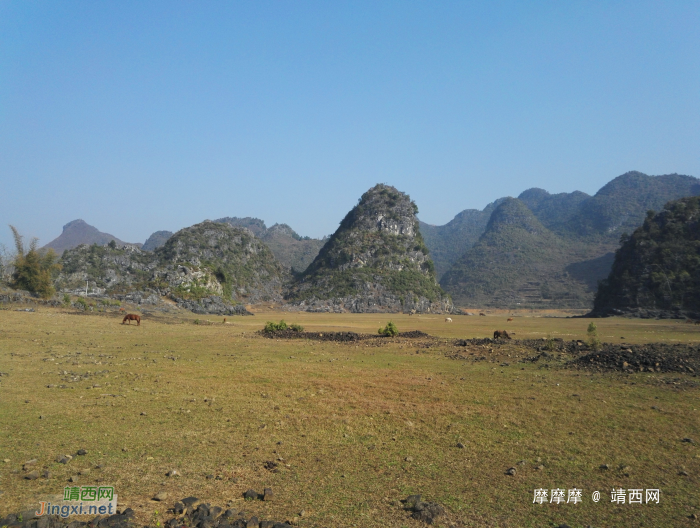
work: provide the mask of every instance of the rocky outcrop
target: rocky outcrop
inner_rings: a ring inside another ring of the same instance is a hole
[[[59,289],[66,292],[81,293],[87,285],[90,292],[140,304],[158,304],[161,297],[169,297],[181,307],[200,313],[231,315],[245,312],[239,304],[281,300],[283,283],[288,276],[267,247],[248,230],[220,223],[204,222],[182,230],[170,237],[164,245],[152,252],[141,250],[132,246],[104,245],[81,246],[65,252],[61,261],[63,267],[56,284]]]
[[[288,293],[289,309],[294,310],[345,312],[396,312],[401,311],[442,312],[451,310],[452,303],[436,282],[434,267],[420,233],[417,217],[417,208],[407,195],[390,186],[380,184],[366,192],[355,207],[348,214],[312,263]]]
[[[206,221],[179,231],[155,252],[165,268],[154,276],[154,282],[164,284],[166,290],[184,298],[220,296],[239,302],[253,303],[281,300],[283,283],[287,275],[275,258],[269,248],[246,228],[237,228],[224,223]]]
[[[161,231],[157,231],[150,235],[149,237],[143,245],[141,249],[148,251],[153,251],[159,247],[165,244],[169,238],[173,235],[173,232],[163,230]]]

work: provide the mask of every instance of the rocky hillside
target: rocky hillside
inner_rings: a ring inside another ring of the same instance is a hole
[[[621,247],[616,253],[611,272],[607,279],[601,283],[595,301],[592,315],[614,315],[629,314],[644,317],[689,317],[700,320],[700,196],[669,202],[660,213],[649,212],[642,226],[635,230],[631,236],[623,237]]]
[[[569,221],[552,228],[559,233],[577,236],[611,237],[617,241],[622,233],[630,233],[642,224],[648,210],[661,210],[667,202],[685,197],[700,195],[700,179],[690,176],[674,174],[657,176],[649,176],[639,172],[632,171],[614,179],[603,187],[592,197],[580,203],[575,213]]]
[[[45,250],[51,248],[58,254],[62,254],[65,250],[74,248],[82,244],[92,245],[90,244],[104,245],[114,240],[117,245],[126,245],[127,243],[110,234],[102,232],[79,218],[64,225],[61,235],[44,246]],[[128,244],[139,248],[141,244]]]
[[[287,269],[299,273],[303,272],[315,258],[325,243],[326,239],[315,239],[299,236],[288,224],[275,224],[268,229],[263,221],[256,218],[248,218],[226,217],[215,221],[231,224],[230,225],[248,228],[269,247],[281,265]]]
[[[435,266],[436,275],[439,280],[461,256],[478,241],[485,230],[492,213],[505,198],[502,198],[486,206],[483,210],[467,209],[456,215],[454,219],[442,226],[437,226],[420,222],[420,230]]]
[[[235,304],[282,300],[282,286],[288,276],[267,247],[248,230],[220,223],[204,222],[177,232],[162,246],[151,252],[128,246],[109,245],[105,246],[80,246],[63,254],[61,261],[63,267],[57,282],[58,288],[65,290],[82,290],[90,280],[90,288],[118,298],[129,295],[149,299],[149,303],[157,303],[160,296],[167,296],[183,307],[199,313],[235,313]]]
[[[451,303],[436,281],[434,267],[420,232],[416,216],[417,208],[407,195],[390,186],[379,184],[363,194],[358,204],[346,215],[339,227],[291,290],[288,297],[293,306],[303,309],[330,311],[375,312],[404,310],[439,311],[451,309]]]
[[[225,217],[215,220],[215,222],[222,223],[226,223],[235,227],[243,227],[248,229],[256,236],[261,237],[267,230],[265,222],[261,219],[250,217],[238,218],[240,217]]]
[[[164,230],[162,231],[157,231],[150,235],[149,237],[143,245],[142,249],[146,251],[154,251],[159,247],[165,244],[169,238],[173,235],[173,232]]]
[[[545,227],[519,199],[509,198],[503,201],[492,214],[484,234],[442,278],[441,284],[445,290],[450,292],[456,305],[475,306],[546,308],[553,306],[562,307],[585,307],[594,294],[586,286],[566,272],[564,268],[571,260],[580,259],[585,250],[558,236]]]
[[[556,274],[566,279],[570,293],[566,298],[537,297],[535,290],[543,285],[525,268],[520,272],[514,268],[509,276],[520,284],[530,284],[515,289],[521,293],[516,296],[498,294],[499,304],[512,297],[515,303],[527,301],[528,306],[539,306],[590,308],[599,281],[608,275],[615,250],[619,245],[620,234],[626,231],[630,232],[642,222],[647,210],[655,207],[669,196],[676,198],[700,193],[700,179],[680,175],[650,176],[632,171],[614,179],[593,196],[580,192],[551,194],[544,190],[533,188],[523,192],[518,198],[550,233],[557,236],[557,247],[541,248],[543,260],[556,264]],[[455,268],[441,277],[441,285],[459,303],[466,299],[475,303],[473,296],[464,297],[464,289],[456,284],[468,284],[471,280],[461,276],[479,276],[488,283],[497,284],[496,275],[504,271],[497,267],[484,270],[468,268],[471,264],[478,265],[479,259],[475,261],[465,255],[465,258],[452,262]],[[471,211],[464,211],[471,213],[461,221],[466,225],[451,238],[448,225],[432,229],[442,236],[442,245],[436,242],[436,237],[425,238],[432,253],[434,247],[436,259],[454,258],[454,249],[469,244],[484,218]],[[442,259],[439,266],[444,267],[447,262]],[[511,306],[509,302],[496,306]]]
[[[246,228],[236,228],[227,224],[206,221],[181,230],[168,240],[165,245],[155,251],[162,265],[172,267],[159,275],[170,285],[173,281],[172,270],[176,265],[178,274],[182,274],[182,267],[203,273],[202,277],[186,288],[178,287],[178,294],[187,297],[186,293],[193,295],[198,289],[202,288],[201,296],[214,293],[228,299],[253,303],[281,298],[282,283],[286,278],[286,274],[267,246],[254,236]]]
[[[268,229],[262,219],[248,217],[242,218],[234,217],[226,217],[215,220],[216,223],[225,223],[237,228],[246,228],[267,245],[275,256],[277,260],[285,269],[297,273],[303,272],[318,254],[327,239],[315,239],[299,236],[288,224],[275,224]],[[151,251],[163,245],[173,234],[168,231],[157,231],[151,235],[142,248]]]
[[[275,224],[266,230],[261,239],[271,250],[282,266],[296,273],[302,273],[311,264],[326,242],[327,238],[321,239],[314,239],[307,237],[302,238],[286,224]]]

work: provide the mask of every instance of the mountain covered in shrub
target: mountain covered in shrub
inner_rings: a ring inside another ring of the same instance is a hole
[[[561,296],[553,292],[550,279],[547,286],[533,274],[531,266],[512,270],[507,275],[521,286],[498,292],[490,302],[483,295],[477,296],[490,306],[516,306],[565,308],[587,308],[591,306],[598,282],[607,276],[622,233],[631,231],[642,223],[647,210],[660,207],[670,196],[674,199],[700,194],[700,179],[675,174],[660,176],[648,176],[638,172],[629,172],[614,179],[592,196],[579,192],[551,194],[542,189],[532,188],[521,193],[518,199],[549,232],[557,237],[554,245],[541,248],[541,259],[551,263],[552,272],[568,287],[569,295]],[[453,261],[454,255],[466,245],[472,248],[475,234],[484,235],[489,223],[479,232],[484,217],[477,211],[468,210],[458,223],[463,224],[458,231],[452,225],[459,216],[445,226],[432,227],[431,237],[426,237],[426,242],[440,269],[449,269],[440,278],[441,286],[460,304],[477,302],[471,294],[465,297],[466,290],[457,284],[468,285],[472,279],[460,277],[480,277],[489,284],[497,284],[504,270],[499,266],[485,269],[469,268],[479,265],[480,260],[466,255]],[[505,200],[500,199],[487,207],[484,212]],[[505,245],[501,251],[507,255],[510,250]],[[535,292],[542,288],[543,293],[538,299]]]
[[[390,186],[379,184],[363,194],[358,203],[346,216],[315,259],[291,289],[287,297],[294,305],[326,311],[372,312],[408,310],[426,311],[451,309],[451,303],[436,281],[434,266],[420,232],[416,206],[409,196]]]
[[[61,260],[62,270],[57,283],[61,289],[76,290],[84,288],[88,280],[91,286],[111,295],[132,295],[137,291],[142,296],[167,296],[184,307],[197,311],[213,304],[215,313],[225,312],[231,304],[281,300],[283,285],[289,276],[276,260],[268,247],[248,230],[221,223],[207,221],[181,230],[168,239],[164,245],[151,252],[128,246],[109,244],[105,246],[86,245],[64,252]]]
[[[225,217],[213,221],[217,223],[224,223],[239,228],[246,228],[267,245],[275,256],[277,260],[284,268],[298,273],[303,272],[318,254],[326,239],[315,239],[298,235],[288,224],[275,224],[268,228],[263,220],[251,217]],[[168,231],[157,231],[151,235],[142,248],[151,251],[163,245],[174,234]]]
[[[442,277],[461,256],[478,241],[485,230],[492,213],[505,198],[502,198],[486,206],[483,210],[469,209],[463,211],[458,214],[449,222],[441,227],[421,222],[419,222],[420,231],[430,252],[430,256],[434,263],[437,277]]]
[[[642,226],[636,229],[631,236],[623,236],[608,278],[601,283],[595,298],[593,315],[631,314],[647,317],[691,317],[700,320],[700,197],[690,197],[670,202],[658,213],[649,210]]]
[[[557,235],[545,227],[520,199],[506,198],[493,212],[485,231],[476,244],[467,251],[442,278],[441,284],[452,296],[455,303],[466,306],[527,307],[547,308],[552,305],[560,307],[577,307],[589,300],[586,286],[565,271],[565,267],[572,259],[581,258],[586,252],[580,247]]]

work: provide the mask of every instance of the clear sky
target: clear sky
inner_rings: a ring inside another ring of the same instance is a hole
[[[208,218],[254,216],[272,223],[288,223],[303,236],[329,235],[365,190],[377,183],[388,183],[412,195],[425,222],[443,225],[464,208],[482,208],[494,199],[538,186],[553,192],[580,190],[593,194],[610,179],[632,169],[651,174],[679,173],[700,176],[700,2],[646,1],[564,2],[330,1],[56,1],[0,0],[0,242],[11,247],[10,223],[44,244],[59,235],[64,224],[77,217],[126,241],[143,242],[154,230],[177,230]]]

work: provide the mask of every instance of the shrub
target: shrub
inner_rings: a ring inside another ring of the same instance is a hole
[[[289,325],[289,327],[290,329],[295,332],[303,332],[304,330],[304,329],[301,325],[293,323]]]
[[[77,307],[83,310],[87,310],[88,306],[87,302],[86,301],[83,297],[79,297],[75,302],[76,307]]]
[[[378,334],[385,336],[390,337],[396,336],[399,333],[394,323],[390,321],[383,329],[379,327]]]
[[[286,330],[289,327],[283,319],[279,323],[275,323],[271,321],[266,322],[266,324],[264,328],[264,332],[269,333],[273,333],[273,332]]]
[[[554,339],[551,335],[549,333],[546,339],[545,348],[549,351],[553,351],[555,348],[555,343]]]
[[[30,243],[29,250],[25,253],[22,237],[14,226],[10,225],[14,237],[17,253],[13,261],[14,270],[11,284],[12,288],[26,290],[45,298],[51,297],[55,292],[53,281],[54,276],[61,267],[57,262],[58,257],[52,249],[41,253],[37,248],[38,239],[33,238]]]
[[[63,300],[62,301],[65,306],[69,306],[71,302],[70,295],[67,293],[66,292],[63,296]]]
[[[601,346],[601,342],[598,336],[597,327],[594,322],[590,322],[590,323],[587,329],[588,341],[589,346],[595,351],[599,350]]]

